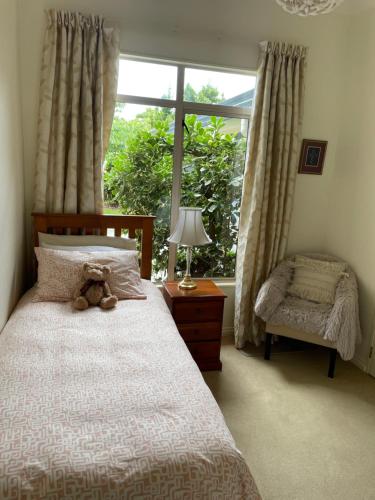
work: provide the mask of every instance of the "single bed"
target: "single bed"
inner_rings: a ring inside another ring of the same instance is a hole
[[[225,424],[222,414],[180,336],[159,290],[148,279],[143,281],[148,300],[122,300],[112,312],[91,308],[84,313],[73,310],[70,303],[32,302],[34,288],[24,295],[0,336],[0,499],[7,499],[202,499],[260,499],[255,483]],[[144,245],[150,245],[149,232],[141,237]],[[148,262],[142,273],[145,278],[151,268]],[[122,217],[122,224],[131,222]],[[142,231],[142,221],[136,229]]]

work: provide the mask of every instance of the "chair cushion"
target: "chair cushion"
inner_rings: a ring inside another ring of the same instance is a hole
[[[305,332],[324,336],[326,326],[332,307],[330,304],[322,304],[305,300],[291,296],[287,296],[277,308],[268,321],[270,323],[280,325],[285,325],[291,328],[300,329]]]
[[[336,285],[346,269],[346,264],[342,262],[329,262],[298,255],[296,255],[294,263],[290,264],[294,267],[294,270],[292,282],[288,289],[288,294],[307,300],[325,304],[333,304],[335,299]]]

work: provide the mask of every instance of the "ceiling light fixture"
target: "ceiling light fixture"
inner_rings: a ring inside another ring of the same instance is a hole
[[[320,14],[324,14],[328,13],[332,11],[344,1],[342,0],[276,0],[277,3],[287,12],[291,14],[296,14],[302,16],[312,16]]]

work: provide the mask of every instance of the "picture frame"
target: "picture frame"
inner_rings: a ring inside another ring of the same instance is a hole
[[[305,174],[322,175],[326,151],[328,142],[327,141],[308,139],[303,139],[301,149],[300,161],[299,164],[298,173]]]

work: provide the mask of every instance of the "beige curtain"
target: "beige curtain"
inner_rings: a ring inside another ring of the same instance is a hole
[[[117,30],[104,28],[102,18],[98,16],[84,16],[78,13],[51,10],[47,14],[47,24],[43,50],[38,129],[34,211],[40,212],[69,213],[100,213],[103,208],[102,167],[105,151],[108,144],[115,106],[117,87],[119,48],[119,38]]]
[[[235,335],[236,347],[242,348],[247,341],[258,343],[262,329],[254,313],[254,304],[259,288],[272,270],[285,256],[293,199],[296,175],[303,107],[303,96],[306,50],[304,47],[276,43],[262,42],[260,63],[257,78],[257,86],[253,116],[250,131],[248,157],[244,175],[237,256],[235,310]]]

